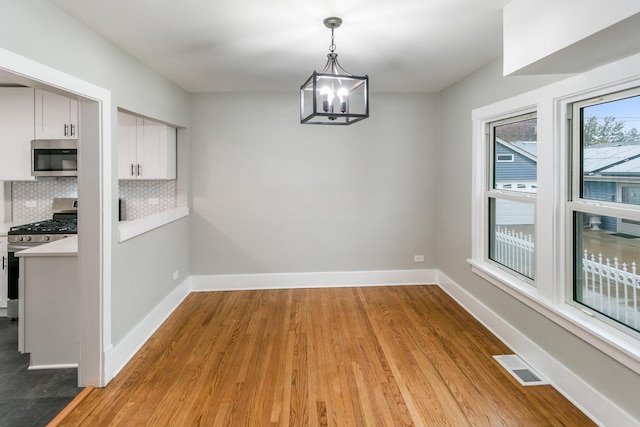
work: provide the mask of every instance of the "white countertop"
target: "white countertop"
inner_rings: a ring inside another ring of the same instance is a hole
[[[118,241],[122,242],[172,222],[189,215],[189,209],[186,207],[179,207],[174,209],[157,214],[145,217],[135,220],[125,221],[119,222],[118,228],[119,232],[119,237]]]
[[[56,241],[20,251],[15,254],[18,257],[23,257],[64,256],[77,256],[78,250],[78,236],[75,235],[70,237],[62,239]]]

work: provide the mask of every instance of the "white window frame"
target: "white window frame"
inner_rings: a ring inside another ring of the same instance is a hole
[[[579,124],[580,108],[626,98],[630,96],[640,96],[640,80],[637,87],[630,89],[612,92],[589,97],[567,104],[567,112],[568,130],[567,134],[571,136],[570,140],[571,166],[569,172],[570,191],[567,198],[567,228],[570,241],[574,243],[573,225],[575,212],[614,217],[640,221],[640,206],[629,205],[619,202],[602,201],[583,198],[580,196],[582,183],[580,170],[581,166],[581,130]],[[567,303],[579,309],[595,318],[639,339],[640,333],[634,331],[603,315],[587,306],[574,301],[573,294],[573,286],[568,286],[565,293]],[[582,254],[574,254],[573,245],[568,253],[569,263],[574,264],[576,255],[582,258]],[[567,268],[567,282],[573,284],[573,268]]]
[[[571,211],[574,205],[570,201],[571,152],[569,145],[569,110],[572,103],[625,90],[640,86],[640,54],[517,96],[475,109],[472,113],[473,136],[472,155],[472,254],[468,261],[473,272],[513,297],[635,372],[640,374],[640,336],[627,333],[575,306],[570,298],[572,261],[572,238]],[[489,166],[485,132],[487,124],[508,117],[516,116],[530,111],[537,111],[538,137],[537,157],[538,171],[535,229],[535,244],[546,249],[536,251],[535,287],[487,261],[488,249],[488,221],[486,205],[486,185]],[[580,211],[592,212],[595,207],[580,203]]]
[[[485,139],[484,144],[486,148],[486,174],[484,181],[486,186],[483,206],[486,217],[485,227],[486,243],[485,261],[494,265],[498,268],[504,270],[505,274],[510,274],[524,286],[535,286],[535,273],[533,278],[529,278],[491,259],[489,247],[491,241],[490,230],[491,226],[490,203],[490,199],[510,201],[521,203],[532,204],[535,211],[536,201],[536,193],[522,191],[509,185],[502,188],[495,188],[494,184],[496,171],[495,164],[500,162],[497,157],[495,144],[495,136],[493,130],[495,127],[526,120],[537,118],[536,109],[525,109],[515,114],[509,114],[484,123],[485,131]],[[537,215],[534,215],[534,241],[535,239],[535,231]],[[515,156],[511,154],[512,158]]]

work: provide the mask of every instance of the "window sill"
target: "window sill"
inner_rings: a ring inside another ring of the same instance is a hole
[[[135,220],[119,222],[119,235],[118,242],[122,242],[130,239],[162,226],[170,223],[189,215],[189,209],[186,207],[178,207],[178,208],[153,215]]]
[[[472,271],[516,299],[565,329],[574,335],[582,339],[635,372],[640,374],[640,340],[619,330],[603,321],[593,317],[566,303],[556,304],[542,300],[537,294],[535,287],[519,281],[505,272],[487,262],[469,259]]]

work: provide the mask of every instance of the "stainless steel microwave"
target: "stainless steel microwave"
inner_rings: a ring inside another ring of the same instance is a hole
[[[77,140],[33,140],[31,143],[32,162],[31,163],[32,167],[31,176],[77,176]]]

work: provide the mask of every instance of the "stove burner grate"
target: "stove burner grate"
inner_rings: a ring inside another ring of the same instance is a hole
[[[77,219],[52,219],[11,227],[8,234],[77,234]]]

